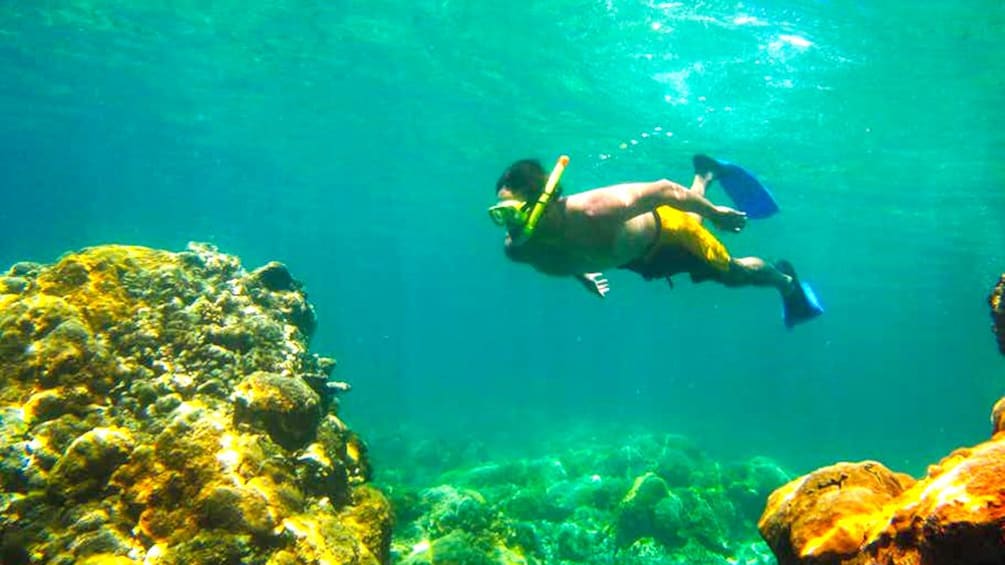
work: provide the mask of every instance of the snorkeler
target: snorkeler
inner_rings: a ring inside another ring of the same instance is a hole
[[[761,286],[777,288],[783,300],[783,319],[787,327],[812,319],[823,312],[811,288],[798,280],[794,268],[787,260],[771,264],[757,257],[733,258],[722,243],[701,224],[705,218],[722,231],[738,232],[745,227],[748,217],[764,217],[778,210],[769,193],[748,173],[737,166],[719,162],[700,154],[693,158],[695,173],[690,189],[668,180],[620,184],[563,196],[558,182],[569,158],[562,156],[549,176],[537,160],[516,161],[503,172],[496,185],[497,204],[488,210],[494,222],[507,229],[504,252],[510,260],[529,264],[543,274],[574,277],[594,293],[604,298],[611,287],[601,271],[613,268],[629,269],[649,280],[662,278],[670,282],[673,275],[687,272],[694,282],[713,280],[730,287]],[[706,186],[717,180],[746,212],[714,204],[705,198]]]

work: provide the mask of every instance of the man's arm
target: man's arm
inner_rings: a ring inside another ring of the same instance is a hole
[[[715,223],[718,228],[730,231],[738,231],[744,227],[746,220],[746,214],[728,207],[715,205],[703,197],[672,181],[662,179],[654,182],[642,183],[627,183],[600,188],[569,196],[566,201],[570,209],[577,209],[591,216],[615,218],[620,221],[625,221],[631,218],[650,211],[661,205],[667,205],[685,212],[697,213]]]

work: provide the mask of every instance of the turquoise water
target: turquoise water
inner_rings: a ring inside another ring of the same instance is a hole
[[[383,438],[400,433],[527,453],[583,431],[615,437],[630,430],[687,435],[718,459],[770,455],[795,473],[838,460],[878,459],[895,469],[916,473],[954,447],[986,438],[990,405],[1002,394],[1003,368],[990,335],[985,297],[1005,265],[1005,126],[1003,100],[1005,10],[1001,2],[579,2],[342,2],[180,3],[113,2],[5,3],[0,10],[0,145],[3,149],[0,263],[50,260],[82,246],[118,242],[181,250],[189,240],[212,242],[250,266],[281,260],[305,283],[321,321],[312,348],[340,359],[337,375],[355,386],[343,403],[343,417],[368,439],[380,469]],[[485,216],[499,172],[515,158],[572,156],[564,184],[572,191],[628,180],[688,179],[695,151],[725,157],[753,169],[773,190],[784,212],[723,239],[734,253],[789,258],[816,288],[829,312],[790,333],[781,324],[777,297],[765,290],[646,283],[627,272],[610,272],[613,292],[602,302],[568,281],[549,279],[503,260],[500,235]]]

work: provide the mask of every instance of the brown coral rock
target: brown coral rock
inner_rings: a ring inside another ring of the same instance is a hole
[[[910,477],[892,472],[880,463],[874,462],[839,463],[794,480],[772,493],[759,525],[761,532],[782,563],[799,563],[798,558],[838,556],[852,554],[857,551],[874,525],[871,517],[889,504],[914,482]]]
[[[126,461],[133,448],[131,433],[123,429],[95,428],[75,438],[52,469],[49,476],[50,493],[76,500],[99,494],[116,468]]]
[[[0,281],[0,559],[7,563],[310,563],[371,564],[387,562],[391,517],[381,493],[366,485],[368,462],[357,437],[337,418],[334,394],[348,386],[327,381],[335,361],[307,352],[316,319],[301,287],[281,264],[273,263],[249,274],[235,258],[195,243],[181,254],[130,246],[102,246],[67,255],[53,265],[17,264]]]
[[[956,450],[937,464],[930,467],[926,478],[904,494],[902,503],[895,508],[890,528],[877,537],[878,544],[894,544],[896,540],[904,540],[900,545],[917,547],[924,563],[955,563],[992,564],[1005,563],[1005,439],[983,442],[975,447]]]
[[[236,409],[234,417],[243,422],[248,422],[268,431],[273,441],[282,446],[293,449],[304,446],[307,441],[312,438],[321,417],[320,396],[302,379],[256,371],[237,384],[234,396]]]
[[[809,564],[860,565],[879,563],[890,565],[988,565],[1005,563],[1005,437],[999,436],[971,448],[958,449],[928,470],[926,476],[916,482],[905,475],[891,472],[878,463],[840,464],[822,469],[791,482],[773,493],[759,523],[761,534],[775,553],[781,565]],[[995,407],[1003,405],[1004,398]]]
[[[993,323],[992,329],[996,336],[1000,352],[1005,356],[1005,274],[1002,274],[997,284],[994,288],[988,299]]]
[[[998,400],[993,407],[991,416],[992,426],[992,436],[995,436],[1005,430],[1005,397]]]

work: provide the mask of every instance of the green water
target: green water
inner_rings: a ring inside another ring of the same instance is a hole
[[[356,387],[343,403],[343,416],[371,442],[380,468],[381,437],[404,430],[423,437],[485,442],[516,454],[584,427],[617,436],[622,428],[688,435],[718,458],[770,455],[797,473],[837,460],[876,459],[914,474],[952,448],[986,438],[989,407],[1002,393],[1002,366],[989,333],[985,296],[1005,264],[1005,221],[1003,97],[1005,11],[1001,2],[527,2],[340,2],[5,2],[0,8],[0,145],[4,149],[1,260],[51,260],[67,249],[118,241],[179,250],[189,240],[208,241],[254,265],[280,259],[306,284],[321,319],[314,349],[340,358],[339,376]],[[828,311],[824,317],[788,333],[780,324],[777,297],[765,291],[679,284],[672,292],[623,272],[609,272],[614,292],[602,303],[570,282],[547,279],[503,260],[500,236],[484,216],[499,172],[515,158],[572,155],[565,182],[572,191],[628,180],[688,179],[695,151],[728,158],[753,170],[772,188],[784,212],[723,239],[734,253],[789,258],[816,288]]]

